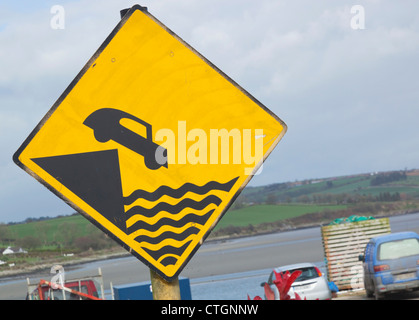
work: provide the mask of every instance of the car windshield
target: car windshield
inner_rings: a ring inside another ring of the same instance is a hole
[[[299,270],[302,271],[301,275],[294,281],[303,281],[319,277],[318,273],[314,267],[305,267],[303,268],[292,269],[288,270],[291,274],[294,272]],[[273,284],[274,280],[275,280],[275,276],[274,272],[271,272],[271,273],[268,280],[268,284]],[[278,271],[282,274],[286,273],[288,271],[286,270],[282,271]]]
[[[418,239],[414,238],[410,238],[382,243],[379,247],[377,259],[380,260],[396,259],[409,256],[419,255],[419,243]]]
[[[303,281],[311,279],[316,278],[319,276],[317,272],[314,267],[305,267],[307,268],[303,268],[292,270],[290,270],[291,275],[294,271],[295,271],[299,270],[302,271],[301,275],[294,281]]]

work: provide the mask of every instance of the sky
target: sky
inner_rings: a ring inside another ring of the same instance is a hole
[[[148,7],[149,12],[209,60],[284,121],[289,129],[264,164],[263,171],[250,182],[250,186],[390,170],[419,169],[419,76],[419,2],[412,0],[395,1],[389,0],[262,0],[257,1],[239,0],[160,0],[156,1],[74,0],[61,1],[1,0],[0,8],[0,223],[17,222],[32,217],[67,215],[75,211],[16,165],[12,160],[12,156],[120,20],[120,10],[136,4]],[[57,20],[56,4],[64,10],[64,20]]]

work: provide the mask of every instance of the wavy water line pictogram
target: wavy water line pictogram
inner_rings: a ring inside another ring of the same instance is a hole
[[[202,226],[194,222],[189,222],[182,226],[178,227],[171,226],[169,225],[165,225],[155,231],[150,231],[145,229],[141,229],[131,233],[130,236],[131,239],[135,239],[141,236],[145,236],[151,238],[156,238],[160,236],[164,233],[166,232],[181,233],[185,231],[187,229],[193,227],[198,228],[202,227]],[[139,242],[138,239],[137,242]]]
[[[156,245],[160,243],[164,240],[168,238],[175,241],[182,241],[184,240],[191,235],[195,235],[199,233],[200,229],[194,226],[192,226],[181,232],[179,233],[171,231],[167,231],[156,237],[152,237],[145,235],[141,235],[135,238],[136,241],[140,243],[145,242],[149,244],[156,244]]]
[[[188,192],[190,192],[202,195],[214,190],[229,191],[235,183],[239,177],[237,177],[225,183],[221,183],[216,181],[211,181],[202,186],[200,186],[190,183],[186,183],[177,189],[174,189],[168,186],[162,186],[152,192],[148,192],[144,190],[139,189],[134,191],[128,196],[124,198],[124,205],[129,205],[141,198],[150,201],[156,201],[165,195],[178,199],[182,197]]]
[[[187,248],[190,244],[193,241],[191,240],[179,248],[174,247],[170,248],[166,248],[171,253],[146,251],[151,256],[162,265],[166,267],[167,266],[176,264],[179,258]]]
[[[175,241],[176,243],[175,245],[171,239],[166,239],[157,245],[142,245],[142,249],[150,255],[153,259],[157,261],[164,255],[168,254],[180,257],[185,250],[193,240],[194,235],[191,235],[182,241]]]
[[[132,193],[128,197],[124,197],[124,206],[128,206],[140,199],[144,199],[143,201],[155,202],[164,196],[166,200],[158,202],[153,206],[149,208],[139,205],[134,205],[125,212],[127,232],[131,238],[140,244],[141,248],[157,262],[164,266],[175,265],[179,259],[188,247],[196,238],[220,204],[222,203],[221,196],[221,192],[229,192],[239,178],[237,177],[225,183],[211,181],[202,186],[198,186],[191,183],[186,183],[177,189],[175,189],[165,186],[160,187],[153,192],[149,192],[142,190],[137,190]],[[203,196],[198,200],[190,198],[194,194]],[[172,199],[182,199],[176,203],[167,203]],[[189,192],[193,193],[188,197],[182,198]],[[219,197],[211,193],[216,192]]]
[[[162,255],[157,261],[157,262],[166,267],[170,265],[172,265],[176,264],[176,263],[179,258],[177,255],[169,254],[164,254],[166,255]]]
[[[150,210],[158,204],[162,203],[166,203],[167,206],[173,206],[178,205],[181,201],[186,199],[190,199],[190,201],[200,202],[210,195],[216,196],[222,199],[225,193],[224,191],[214,190],[205,195],[201,195],[192,193],[186,194],[183,198],[179,199],[170,197],[166,195],[162,196],[159,200],[155,202],[151,202],[147,200],[143,199],[137,199],[133,204],[129,205],[124,205],[125,212],[129,212],[129,210],[136,207],[140,207],[146,210]],[[189,207],[190,210],[200,211]],[[164,210],[159,212],[165,212]],[[182,212],[181,210],[178,214]],[[148,217],[143,217],[146,218]]]
[[[159,230],[163,226],[168,225],[172,226],[176,228],[180,228],[185,225],[189,223],[195,223],[201,225],[205,225],[206,222],[213,213],[215,209],[212,209],[204,214],[200,215],[193,213],[187,213],[183,217],[178,220],[173,219],[169,217],[164,217],[158,220],[154,223],[149,223],[144,220],[137,220],[129,226],[127,224],[128,233],[133,233],[137,230],[145,229],[146,230],[152,232]],[[135,216],[130,219],[136,218]]]
[[[140,246],[144,249],[147,249],[153,251],[157,251],[163,249],[163,248],[172,246],[177,248],[181,247],[184,243],[191,241],[193,239],[194,235],[190,235],[184,239],[177,241],[178,240],[173,241],[173,239],[167,238],[163,240],[160,243],[156,244],[144,243]]]
[[[152,217],[162,211],[165,211],[171,214],[177,214],[186,208],[190,208],[198,210],[202,210],[212,203],[216,204],[217,206],[221,203],[221,199],[214,195],[210,195],[199,201],[187,198],[182,200],[178,203],[174,205],[169,204],[165,202],[160,202],[155,206],[149,209],[145,208],[141,206],[135,206],[130,209],[126,213],[126,219],[129,219],[133,216],[138,214],[147,217]]]
[[[132,226],[139,221],[142,221],[150,225],[155,225],[160,219],[167,218],[175,222],[176,221],[181,220],[184,216],[189,214],[193,214],[197,216],[201,216],[211,209],[219,207],[216,204],[212,203],[205,208],[201,210],[193,209],[188,207],[176,214],[172,214],[163,210],[152,217],[146,217],[142,215],[138,214],[134,215],[126,220],[126,227],[133,229]],[[131,232],[133,231],[135,230],[131,230]]]

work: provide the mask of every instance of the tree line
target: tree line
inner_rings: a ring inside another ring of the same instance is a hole
[[[406,172],[402,171],[397,171],[393,172],[387,173],[382,173],[375,176],[371,179],[370,184],[372,186],[376,186],[381,185],[386,183],[390,183],[395,181],[406,180],[407,178]]]

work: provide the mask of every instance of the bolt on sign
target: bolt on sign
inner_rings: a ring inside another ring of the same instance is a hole
[[[173,280],[181,271],[229,207],[277,144],[286,131],[286,124],[149,13],[146,8],[136,5],[131,8],[14,155],[14,161],[126,249],[168,281]]]

